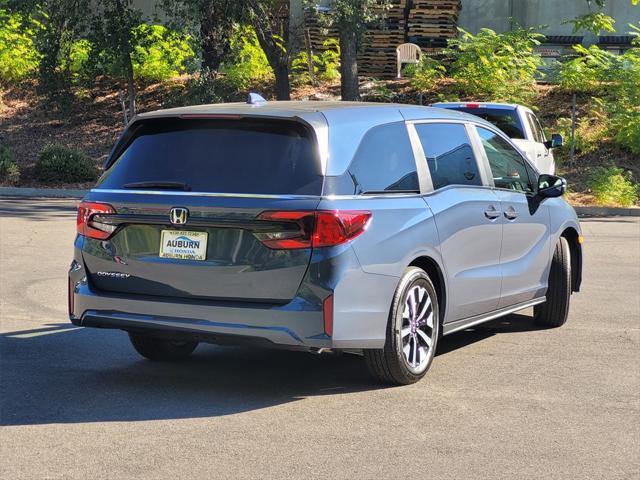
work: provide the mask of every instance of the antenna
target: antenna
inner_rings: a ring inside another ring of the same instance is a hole
[[[254,105],[258,106],[267,103],[267,101],[260,95],[258,93],[250,92],[248,95],[246,104]]]

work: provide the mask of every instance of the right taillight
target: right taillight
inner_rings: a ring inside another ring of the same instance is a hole
[[[116,225],[99,222],[100,216],[116,214],[115,209],[109,204],[94,202],[81,202],[78,207],[77,214],[77,233],[84,236],[96,239],[104,240],[109,238],[116,229]]]
[[[365,231],[371,217],[371,212],[367,211],[341,210],[333,211],[269,211],[263,212],[256,218],[274,223],[274,228],[254,233],[268,248],[278,249],[293,249],[326,247],[335,246],[350,241]]]

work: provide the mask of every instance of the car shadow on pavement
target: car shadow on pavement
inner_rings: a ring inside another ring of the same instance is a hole
[[[355,355],[315,355],[303,352],[235,347],[200,345],[190,359],[176,363],[151,362],[143,359],[134,352],[125,333],[120,331],[75,328],[67,324],[50,324],[43,328],[0,334],[0,426],[115,421],[134,421],[221,416],[266,408],[320,395],[336,395],[385,388],[369,376],[363,358]],[[463,331],[442,339],[437,355],[445,354],[500,333],[510,333],[535,328],[526,316],[512,315],[473,330]]]

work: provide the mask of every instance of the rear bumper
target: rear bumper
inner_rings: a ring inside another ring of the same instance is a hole
[[[187,337],[210,343],[238,343],[255,342],[292,348],[324,348],[347,349],[382,348],[384,345],[389,308],[399,278],[363,272],[351,247],[344,247],[329,256],[325,251],[314,256],[296,297],[286,304],[223,301],[188,300],[162,296],[128,295],[101,291],[90,286],[83,264],[81,251],[77,249],[69,274],[70,282],[70,321],[78,326],[119,329],[175,338]],[[334,298],[333,336],[325,335],[322,302],[330,293]]]
[[[271,305],[222,302],[216,303],[175,303],[162,298],[152,299],[146,297],[134,298],[91,291],[88,285],[80,283],[75,285],[73,306],[74,314],[69,317],[74,324],[88,327],[111,328],[169,336],[173,331],[178,336],[197,336],[200,340],[215,343],[233,343],[234,337],[239,343],[257,338],[267,343],[289,346],[326,348],[331,346],[331,338],[325,335],[323,329],[323,312],[305,309],[298,298],[285,305]]]

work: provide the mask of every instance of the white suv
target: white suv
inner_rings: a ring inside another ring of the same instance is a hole
[[[469,113],[487,120],[499,128],[512,139],[515,144],[520,148],[537,168],[540,173],[555,174],[555,164],[552,149],[562,145],[562,136],[558,134],[553,134],[551,140],[547,140],[539,121],[530,108],[520,105],[512,104],[480,102],[466,103],[443,102],[434,104],[431,106]]]

